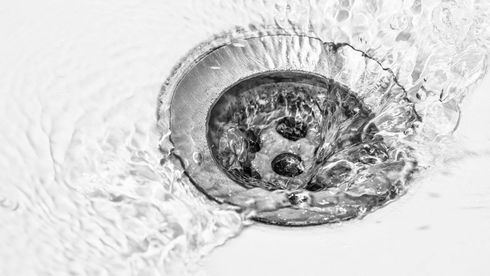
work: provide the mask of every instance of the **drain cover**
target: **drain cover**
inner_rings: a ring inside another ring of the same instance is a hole
[[[391,73],[361,52],[347,45],[325,43],[318,39],[305,36],[285,35],[267,35],[258,37],[242,37],[239,44],[230,40],[206,50],[202,48],[183,63],[164,88],[164,92],[171,93],[169,125],[175,156],[179,158],[189,177],[199,189],[215,200],[255,210],[255,220],[280,225],[307,225],[334,222],[362,216],[368,211],[381,206],[404,191],[407,179],[415,166],[410,151],[403,143],[407,131],[416,119],[412,106]]]

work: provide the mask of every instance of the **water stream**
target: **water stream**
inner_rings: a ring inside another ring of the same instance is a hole
[[[382,1],[378,0],[300,1],[160,1],[118,0],[100,1],[24,0],[0,5],[0,33],[6,42],[0,46],[0,103],[1,107],[0,188],[0,275],[182,275],[199,273],[196,263],[201,257],[239,232],[248,223],[248,212],[236,212],[236,207],[217,204],[209,200],[194,187],[180,167],[166,160],[171,150],[164,121],[169,118],[156,118],[160,88],[174,68],[201,43],[212,44],[216,35],[231,31],[229,43],[240,45],[241,41],[233,39],[235,33],[280,30],[293,34],[306,34],[336,43],[347,43],[367,54],[393,73],[422,120],[415,126],[416,136],[406,145],[418,149],[412,152],[419,168],[425,169],[448,153],[448,142],[459,121],[462,101],[486,73],[490,42],[489,2],[485,0],[462,1]],[[317,183],[305,181],[293,185],[311,185],[310,189],[323,189],[328,183],[322,180]],[[284,117],[282,132],[289,130],[292,115],[271,117],[274,122]],[[377,161],[389,149],[377,144],[372,146]],[[293,184],[274,181],[255,183],[250,185]],[[346,176],[346,168],[338,168],[338,178]],[[305,135],[299,126],[298,132],[283,135]],[[261,158],[243,159],[247,162],[260,162]],[[266,122],[263,127],[263,133],[273,126]],[[242,170],[246,168],[233,163],[232,169]],[[246,176],[250,180],[254,174],[250,169]],[[311,131],[311,141],[316,142],[315,134]],[[257,172],[267,179],[268,172]],[[352,98],[363,112],[362,104]],[[295,174],[306,169],[297,167]]]

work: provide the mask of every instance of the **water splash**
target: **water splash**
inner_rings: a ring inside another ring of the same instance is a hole
[[[419,170],[427,169],[436,162],[442,160],[447,151],[447,143],[459,123],[461,102],[486,72],[488,53],[488,32],[481,29],[488,25],[488,4],[478,1],[471,2],[443,1],[405,1],[401,2],[365,1],[308,1],[287,1],[271,4],[266,2],[251,6],[244,2],[239,4],[241,10],[223,3],[219,7],[219,19],[211,23],[216,30],[227,31],[232,27],[236,30],[226,35],[221,34],[195,48],[174,71],[174,76],[180,74],[194,59],[215,48],[230,44],[236,47],[245,47],[244,35],[250,37],[277,34],[287,34],[313,37],[346,45],[375,60],[381,66],[393,74],[398,85],[402,87],[405,99],[413,104],[413,113],[420,119],[413,122],[413,128],[398,129],[402,134],[414,138],[403,142],[404,147],[414,149],[409,151],[416,162]],[[302,182],[294,184],[290,180],[280,181],[269,177],[273,166],[267,171],[259,171],[264,164],[258,164],[263,146],[257,136],[264,134],[266,138],[269,132],[259,133],[273,125],[277,127],[279,118],[273,115],[255,116],[261,108],[253,110],[246,109],[235,113],[239,118],[226,118],[216,123],[217,136],[213,137],[216,159],[231,177],[249,187],[260,187],[271,190],[293,186],[300,187]],[[412,121],[404,109],[392,110],[390,116],[379,118],[381,125],[385,119],[388,128],[391,122],[388,118],[399,118],[399,123]],[[306,163],[300,158],[289,156],[289,164],[298,163],[293,168],[300,176]],[[350,167],[342,163],[331,168],[343,179],[347,178]],[[273,118],[257,129],[248,121],[257,118]],[[281,206],[258,202],[252,209],[273,209]],[[281,141],[277,131],[270,131],[271,139],[265,138],[265,144],[268,140]],[[312,189],[323,189],[328,180],[322,179],[319,186],[309,183]],[[301,199],[299,193],[294,201],[300,203],[312,201],[308,197]],[[241,27],[227,25],[229,15]],[[373,152],[383,153],[383,147],[375,146]],[[409,176],[413,168],[407,169],[398,168]],[[197,4],[196,8],[208,11],[208,7]],[[163,107],[171,101],[162,96]],[[244,96],[243,100],[249,104],[252,97]],[[394,135],[391,141],[397,141],[401,137]],[[273,149],[268,147],[267,159]],[[359,196],[369,187],[364,186],[364,191],[359,190]],[[255,98],[260,99],[260,93],[256,93]],[[240,103],[234,106],[240,111]],[[357,156],[351,152],[345,156]],[[241,118],[240,113],[248,114]],[[163,125],[164,133],[168,126]],[[378,178],[375,182],[384,183]],[[338,184],[343,181],[333,181]]]
[[[404,99],[405,91],[377,74],[362,74],[349,83],[357,83],[361,90],[354,92],[334,81],[310,74],[288,71],[267,73],[242,80],[226,91],[213,106],[209,115],[208,140],[215,159],[228,176],[248,189],[260,188],[270,191],[285,192],[286,199],[277,198],[277,209],[292,206],[308,212],[308,216],[325,217],[313,223],[335,222],[361,216],[404,193],[407,179],[411,177],[416,161],[411,157],[413,149],[404,145],[414,137],[410,134],[414,124],[419,121],[412,104]],[[300,215],[289,215],[280,219],[274,218],[273,223],[303,224],[308,220]],[[338,71],[344,73],[353,69],[337,61]],[[368,83],[374,83],[375,89],[369,89]],[[254,199],[248,191],[250,203]],[[263,211],[252,206],[253,211]],[[340,52],[338,46],[333,54]],[[351,62],[357,69],[359,64]]]

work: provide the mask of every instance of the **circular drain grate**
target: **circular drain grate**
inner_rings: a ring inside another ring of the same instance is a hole
[[[189,177],[199,189],[215,200],[253,210],[257,221],[282,225],[308,225],[335,222],[362,216],[368,211],[381,206],[405,191],[406,180],[415,166],[410,151],[401,141],[416,119],[412,106],[391,73],[361,52],[347,45],[324,43],[318,39],[304,36],[282,35],[270,35],[258,37],[242,37],[239,43],[227,41],[220,45],[192,56],[192,62],[185,62],[164,88],[172,93],[170,105],[170,127],[175,156],[179,158]]]
[[[314,181],[317,186],[327,184],[318,180],[318,172],[328,157],[316,152],[326,146],[324,136],[339,130],[327,125],[335,123],[349,123],[350,129],[340,131],[352,143],[356,143],[355,139],[361,140],[355,134],[360,134],[373,117],[371,113],[347,88],[335,82],[316,75],[303,72],[283,71],[284,72],[273,71],[252,76],[238,82],[221,94],[209,112],[207,123],[207,135],[211,153],[219,167],[234,181],[247,188],[260,187],[268,190],[285,189],[290,190],[310,187]],[[338,137],[337,142],[346,142],[343,137]]]

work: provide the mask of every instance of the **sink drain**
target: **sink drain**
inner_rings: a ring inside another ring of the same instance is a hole
[[[253,210],[255,220],[282,225],[308,225],[335,222],[362,216],[368,211],[381,206],[405,191],[406,181],[415,167],[410,148],[404,144],[416,119],[412,104],[406,99],[404,90],[397,83],[391,72],[382,68],[377,62],[349,46],[323,42],[315,38],[293,35],[261,35],[229,40],[207,49],[201,47],[184,62],[164,88],[164,92],[171,93],[169,125],[175,156],[179,158],[188,176],[200,190],[215,200]],[[161,109],[161,118],[167,115],[165,109]]]
[[[222,93],[209,112],[207,129],[208,143],[211,153],[219,167],[233,180],[246,188],[259,187],[269,190],[280,189],[290,190],[308,187],[311,181],[316,181],[319,186],[324,184],[317,181],[318,169],[329,157],[317,151],[327,147],[324,137],[339,129],[333,129],[334,124],[349,123],[349,128],[342,131],[343,137],[339,137],[335,142],[344,144],[347,140],[354,143],[353,139],[361,139],[355,135],[360,134],[373,117],[367,108],[345,87],[335,82],[310,73],[289,71],[279,72],[275,71],[258,74],[240,81]],[[328,145],[328,147],[338,147],[342,145]]]

